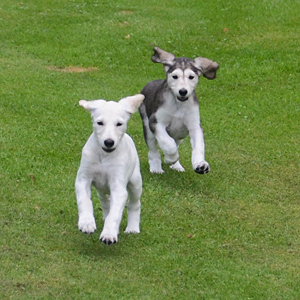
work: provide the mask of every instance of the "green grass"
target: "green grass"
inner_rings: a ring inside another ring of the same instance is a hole
[[[300,106],[299,93],[300,57],[299,38],[300,32],[299,1],[286,0],[244,1],[132,1],[30,0],[22,2],[3,0],[0,4],[0,157],[1,202],[0,219],[1,232],[0,247],[0,299],[9,299],[256,299],[300,299],[300,267],[299,174]],[[188,139],[180,146],[181,162],[186,169],[186,173],[177,173],[164,166],[165,175],[150,174],[139,114],[132,115],[127,132],[134,138],[140,157],[143,180],[141,235],[125,235],[126,213],[123,220],[118,244],[108,247],[98,241],[102,226],[100,206],[94,192],[93,198],[98,228],[96,233],[90,236],[80,233],[77,228],[77,210],[74,189],[74,183],[82,148],[92,130],[90,115],[77,105],[80,99],[117,99],[138,93],[147,82],[164,76],[163,67],[150,61],[153,44],[180,57],[204,56],[220,63],[217,80],[210,81],[202,78],[197,88],[206,143],[206,157],[211,166],[210,174],[200,176],[193,172],[190,161],[191,151]],[[68,67],[91,68],[89,72],[64,72]]]

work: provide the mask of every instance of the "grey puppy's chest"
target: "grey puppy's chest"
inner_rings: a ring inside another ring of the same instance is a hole
[[[177,119],[175,120],[173,119],[167,127],[166,129],[169,135],[176,140],[180,140],[185,138],[189,133],[187,128],[185,124],[183,123],[181,119]]]
[[[157,117],[157,121],[166,124],[166,129],[169,135],[175,139],[182,139],[186,137],[189,133],[187,125],[188,121],[191,116],[190,109],[190,103],[177,103],[173,101],[169,101],[167,100],[162,107],[158,109],[156,113]]]

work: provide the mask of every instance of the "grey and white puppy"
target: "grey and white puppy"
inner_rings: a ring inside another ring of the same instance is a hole
[[[184,170],[179,161],[179,157],[178,148],[186,136],[190,136],[192,151],[192,166],[195,172],[202,174],[208,173],[210,169],[208,162],[205,161],[205,151],[204,136],[200,121],[199,105],[195,90],[201,75],[208,79],[215,79],[217,71],[219,67],[218,63],[203,57],[199,57],[192,59],[181,57],[176,58],[172,53],[169,53],[157,47],[154,47],[154,54],[151,60],[156,63],[162,63],[166,74],[166,79],[151,81],[145,86],[141,92],[145,98],[139,109],[140,114],[143,121],[144,137],[149,150],[148,155],[150,168],[150,172],[155,173],[163,173],[160,153],[158,147],[163,151],[165,163],[169,164],[172,169],[183,172]]]

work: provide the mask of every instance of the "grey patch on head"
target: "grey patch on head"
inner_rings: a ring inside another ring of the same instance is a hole
[[[179,57],[175,59],[175,61],[174,65],[169,68],[167,72],[169,74],[173,72],[174,70],[179,69],[185,70],[186,69],[190,69],[196,74],[199,76],[199,70],[195,65],[193,60],[185,57]]]

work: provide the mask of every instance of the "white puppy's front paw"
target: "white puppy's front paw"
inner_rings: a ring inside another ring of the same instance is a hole
[[[79,219],[78,223],[78,227],[81,232],[89,234],[93,233],[96,229],[96,225],[95,221],[94,216],[80,216]]]
[[[113,234],[107,233],[103,231],[102,232],[100,236],[100,241],[107,245],[109,245],[117,243],[118,239],[118,236]]]
[[[194,164],[193,163],[193,168],[196,173],[201,174],[205,174],[209,172],[210,171],[210,167],[208,162],[204,161],[202,161],[202,162]]]
[[[179,172],[184,172],[185,170],[182,166],[178,160],[176,163],[170,166],[170,168]]]

